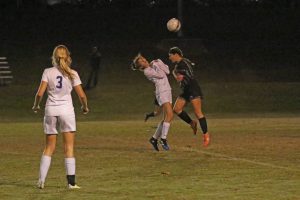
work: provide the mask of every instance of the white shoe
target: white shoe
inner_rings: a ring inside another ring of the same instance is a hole
[[[39,180],[37,184],[37,186],[39,189],[43,189],[44,187],[44,182],[43,182]]]
[[[82,188],[77,185],[76,184],[73,186],[70,184],[68,184],[68,189],[79,189]]]

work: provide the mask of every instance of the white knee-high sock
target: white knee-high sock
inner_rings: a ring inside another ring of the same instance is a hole
[[[65,158],[65,162],[66,172],[67,175],[75,175],[75,167],[76,169],[75,162],[75,158],[73,157],[71,158]]]
[[[161,139],[162,137],[162,139],[166,139],[167,137],[170,126],[170,123],[168,122],[163,122],[162,131]]]
[[[158,126],[153,136],[153,138],[158,139],[161,137],[163,124],[161,121],[158,125]]]
[[[48,171],[50,167],[51,162],[51,158],[50,156],[42,155],[41,159],[40,166],[39,181],[44,182],[45,182],[45,180],[47,176]]]

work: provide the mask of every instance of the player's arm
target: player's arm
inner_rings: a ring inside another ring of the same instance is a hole
[[[177,70],[173,70],[172,73],[177,82],[181,82],[184,78],[184,75],[180,73],[177,72]]]
[[[81,108],[83,112],[83,114],[87,114],[89,111],[88,105],[87,102],[87,98],[85,92],[83,90],[81,85],[77,85],[73,87],[75,88],[74,89],[78,96],[81,104],[82,106]]]
[[[170,71],[168,65],[167,65],[164,63],[159,59],[155,60],[152,62],[157,65],[159,68],[160,69],[163,71],[164,71],[164,73],[168,75],[169,73],[170,75]]]
[[[37,92],[35,96],[35,99],[34,104],[32,108],[32,109],[35,113],[39,112],[37,111],[40,110],[40,106],[39,106],[43,96],[47,88],[47,84],[49,84],[45,81],[41,81],[41,83]]]
[[[146,77],[151,78],[156,78],[160,79],[164,78],[164,74],[166,74],[161,70],[155,71],[155,70],[149,67],[147,70],[144,70],[144,73]]]

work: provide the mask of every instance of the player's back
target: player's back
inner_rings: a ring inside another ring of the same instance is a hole
[[[72,72],[75,76],[75,80],[70,80],[69,78],[64,76],[58,69],[57,67],[53,67],[45,69],[42,77],[42,81],[44,81],[48,83],[47,87],[47,91],[48,97],[46,104],[46,115],[52,115],[50,116],[58,115],[61,113],[70,111],[70,112],[74,111],[72,100],[71,93],[72,90],[75,85],[81,84],[81,82],[78,75],[76,71],[72,70]]]

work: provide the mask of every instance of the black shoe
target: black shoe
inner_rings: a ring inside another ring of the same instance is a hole
[[[152,118],[151,113],[146,113],[145,116],[144,121],[146,122],[151,116]]]
[[[158,144],[158,143],[157,139],[156,139],[152,137],[151,137],[149,141],[152,145],[154,149],[154,150],[159,151]]]
[[[169,147],[166,139],[161,139],[161,144],[164,150],[166,150],[166,151],[170,149]]]

